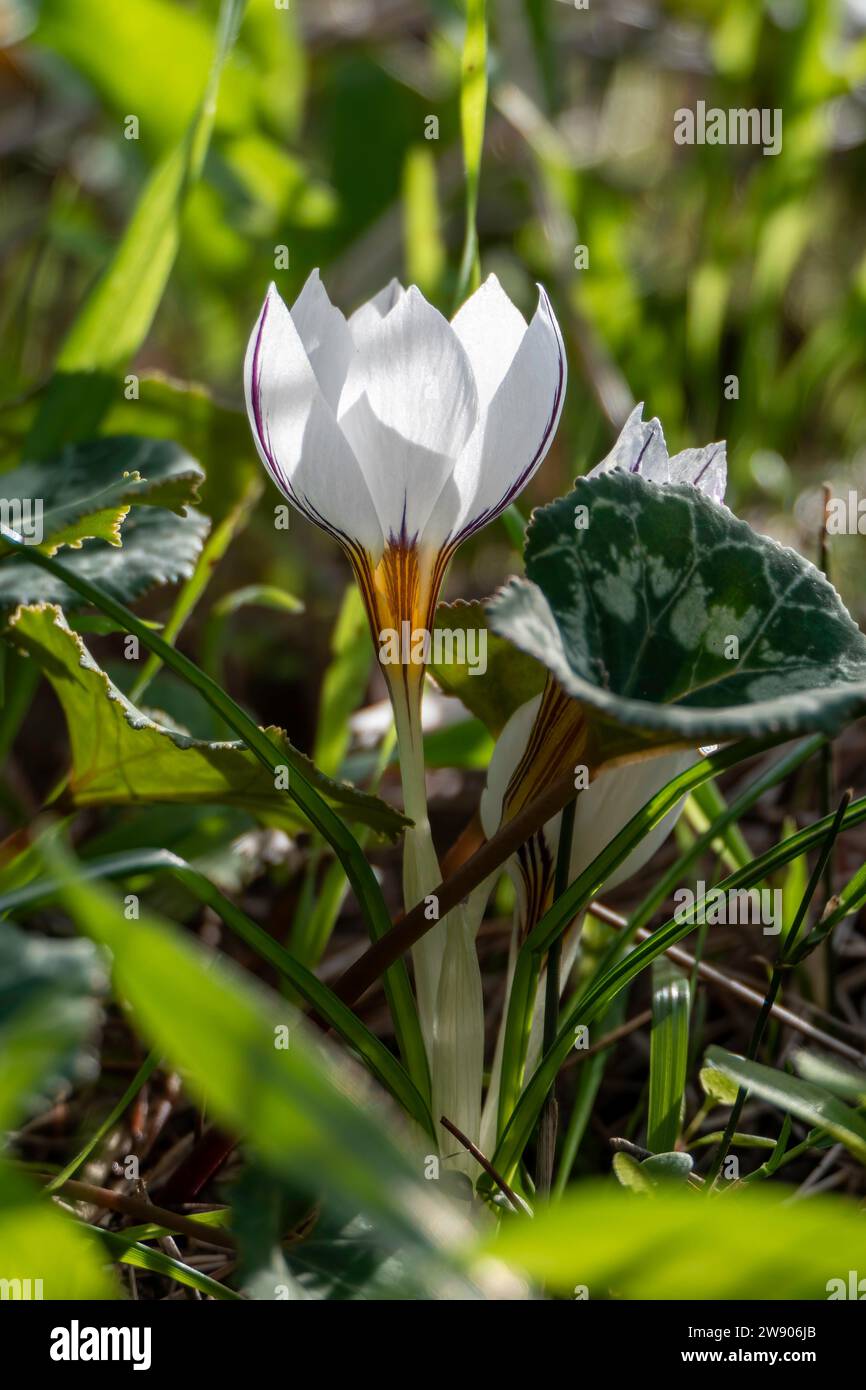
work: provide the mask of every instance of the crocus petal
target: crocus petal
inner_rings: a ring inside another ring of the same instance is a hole
[[[525,749],[541,703],[542,695],[538,694],[515,710],[504,726],[495,745],[488,768],[486,782],[480,798],[479,814],[483,831],[488,839],[493,837],[499,828],[501,821],[504,797],[511,777]]]
[[[642,421],[643,407],[642,403],[633,409],[612,449],[603,461],[590,471],[588,476],[593,477],[618,469],[638,474],[648,480],[660,484],[689,484],[697,487],[714,501],[721,503],[724,499],[727,478],[725,442],[718,442],[699,448],[687,449],[670,458],[660,420]]]
[[[492,273],[461,307],[452,320],[452,328],[465,349],[475,378],[481,412],[486,410],[511,365],[528,328],[525,319],[502,288],[497,277]]]
[[[687,449],[672,457],[670,461],[671,482],[693,485],[719,504],[724,501],[727,480],[726,449],[725,441],[721,441],[698,448]]]
[[[539,303],[530,325],[517,337],[522,319],[492,276],[455,317],[454,328],[464,341],[479,383],[479,395],[482,408],[477,425],[431,517],[426,536],[434,543],[456,542],[469,536],[500,514],[523,489],[545,458],[560,419],[566,384],[566,360],[560,331],[545,291],[539,286]]]
[[[333,306],[321,281],[318,270],[313,270],[291,309],[291,316],[325,399],[335,414],[340,395],[354,350],[354,342],[348,325],[341,311]]]
[[[405,289],[395,277],[387,285],[349,317],[348,325],[355,347],[363,347],[371,334],[384,317],[393,309],[405,293]]]
[[[658,419],[643,421],[642,416],[644,407],[641,403],[634,407],[610,453],[595,467],[591,470],[588,476],[593,477],[618,469],[639,474],[650,481],[665,483],[670,481],[669,459],[661,425]]]
[[[258,452],[277,486],[303,514],[339,539],[364,547],[376,561],[383,550],[383,536],[363,474],[325,399],[289,311],[272,284],[250,339],[245,360],[244,377],[247,408]]]
[[[604,771],[577,797],[571,860],[571,881],[584,871],[614,837],[645,804],[672,779],[698,761],[699,754],[690,750],[662,755]],[[683,797],[641,841],[632,853],[605,881],[604,890],[609,891],[630,878],[650,860],[672,831],[685,803]],[[559,837],[559,817],[545,827],[555,848]]]
[[[489,1155],[495,1152],[498,1136],[498,1114],[508,1001],[510,997],[515,969],[519,935],[519,910],[515,904],[510,938],[504,997],[504,1007],[497,1034],[487,1090],[482,1109],[479,1146],[482,1153]]]
[[[444,1115],[477,1145],[480,1135],[484,1048],[484,1007],[482,983],[475,942],[475,934],[458,907],[447,918],[447,937],[439,983],[431,1070],[433,1111],[437,1121]],[[477,1162],[444,1130],[439,1128],[440,1147],[445,1155],[444,1166],[465,1172],[474,1179],[479,1173]]]
[[[571,870],[571,880],[581,873],[642,806],[672,778],[697,762],[699,754],[691,749],[647,759],[601,772],[576,799]],[[506,724],[497,742],[489,766],[486,786],[481,796],[480,817],[485,835],[489,838],[499,829],[505,792],[530,737],[543,697],[539,695],[518,708]],[[617,886],[638,871],[652,856],[670,833],[682,809],[681,803],[671,810],[605,883],[607,889]],[[561,818],[557,815],[543,828],[550,852],[549,863],[555,860]]]
[[[433,505],[475,425],[478,412],[477,392],[469,359],[449,323],[412,286],[364,338],[351,363],[339,406],[338,421],[364,472],[385,537],[413,539],[421,533]]]

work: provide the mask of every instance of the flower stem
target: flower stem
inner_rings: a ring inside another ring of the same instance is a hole
[[[445,941],[445,924],[438,920],[439,906],[434,891],[440,883],[441,873],[429,825],[421,717],[421,692],[397,680],[391,685],[405,813],[414,821],[404,837],[403,880],[404,905],[406,913],[426,899],[425,916],[436,923],[412,948],[419,1017],[429,1059],[432,1065],[436,1005]]]

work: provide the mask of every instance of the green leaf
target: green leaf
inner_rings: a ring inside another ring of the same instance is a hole
[[[844,1064],[839,1059],[827,1054],[819,1054],[801,1049],[794,1053],[793,1062],[798,1072],[806,1081],[811,1082],[860,1107],[866,1106],[866,1072]]]
[[[429,1135],[435,1132],[429,1108],[392,1052],[315,974],[231,901],[200,871],[169,850],[136,850],[87,860],[79,866],[79,874],[84,881],[94,878],[135,879],[138,890],[142,875],[169,874],[178,886],[188,891],[194,903],[209,907],[255,954],[272,966],[358,1056],[377,1080],[392,1093],[408,1113]],[[32,909],[55,900],[62,885],[42,873],[38,880],[0,895],[0,914]],[[120,1114],[159,1059],[155,1053],[148,1058],[115,1109]],[[72,1176],[99,1138],[99,1129],[75,1159],[53,1180],[59,1187],[62,1179]],[[113,1122],[110,1115],[100,1128],[106,1132]]]
[[[163,726],[133,706],[95,662],[80,637],[70,629],[60,609],[50,606],[20,607],[10,621],[10,636],[42,669],[55,690],[67,720],[72,757],[69,792],[76,805],[127,804],[143,801],[228,804],[246,809],[276,825],[294,829],[307,823],[268,771],[241,743],[208,743]],[[379,799],[325,777],[293,747],[280,729],[266,731],[284,758],[290,782],[293,767],[346,816],[395,839],[407,822],[403,816]]]
[[[106,1300],[118,1297],[119,1293],[105,1268],[97,1236],[63,1212],[16,1173],[7,1162],[0,1164],[0,1250],[2,1254],[2,1276],[4,1280],[42,1280],[41,1294],[34,1293],[31,1281],[31,1297],[41,1297],[47,1300]]]
[[[775,732],[834,731],[866,710],[866,640],[823,575],[799,555],[760,535],[692,486],[658,486],[638,476],[617,471],[578,481],[572,494],[535,512],[527,533],[526,580],[513,580],[489,605],[492,627],[549,668],[567,691],[595,711],[597,718],[651,733],[656,739],[691,744]],[[575,529],[581,516],[589,518],[585,529]]]
[[[647,1147],[657,1153],[666,1153],[673,1150],[679,1137],[687,1069],[690,1004],[689,981],[672,963],[663,958],[652,964],[652,1020],[650,1050],[649,1100],[647,1131]]]
[[[463,647],[463,660],[456,659],[460,654],[459,637],[450,650],[442,643],[442,661],[432,661],[429,670],[445,694],[459,698],[466,708],[481,720],[489,732],[498,737],[510,717],[519,707],[542,691],[547,676],[543,666],[491,630],[483,604],[459,600],[453,604],[441,603],[436,610],[435,627],[455,633],[479,633],[486,644],[486,669],[482,671],[480,661],[473,668],[466,658],[479,650],[478,645]]]
[[[654,1185],[650,1177],[643,1172],[641,1164],[632,1156],[624,1152],[616,1152],[613,1157],[612,1166],[614,1174],[622,1186],[632,1191],[645,1195],[653,1194]]]
[[[575,1028],[589,1022],[612,1003],[622,990],[658,957],[697,928],[694,919],[682,922],[677,914],[653,931],[652,935],[620,958],[625,933],[620,934],[588,983],[562,1010],[557,1038],[527,1082],[491,1160],[500,1174],[509,1180],[533,1130],[540,1108],[560,1067],[572,1049]],[[563,931],[584,902],[589,902],[607,873],[598,869],[606,859],[619,860],[633,840],[628,825],[547,912],[519,952],[512,990],[513,998],[521,972],[529,974],[532,954],[548,948],[551,940]],[[718,883],[695,907],[695,919],[711,894],[757,885],[773,871],[824,842],[835,817],[828,815],[755,859],[752,864]],[[735,760],[745,745],[739,744],[718,753],[673,780],[647,807],[655,807],[649,823],[656,823],[681,792],[688,790],[702,766],[719,770],[729,758]],[[843,828],[850,828],[866,819],[866,797],[851,804],[843,817]],[[629,824],[642,823],[643,811]]]
[[[466,215],[464,244],[458,280],[457,297],[458,305],[480,283],[480,263],[477,225],[477,213],[481,164],[483,148],[488,86],[487,66],[488,52],[486,0],[466,0],[466,25],[461,64],[460,117],[464,165],[466,177]]]
[[[322,684],[313,761],[332,777],[338,774],[349,745],[349,719],[361,702],[370,677],[373,649],[368,637],[368,625],[364,605],[357,587],[353,582],[346,589],[331,640],[331,658]]]
[[[316,1300],[351,1301],[429,1299],[437,1297],[435,1286],[425,1280],[417,1262],[406,1258],[361,1214],[344,1221],[330,1212],[324,1212],[312,1233],[307,1239],[289,1248],[286,1255],[287,1261],[305,1297]]]
[[[98,954],[90,942],[56,940],[23,932],[6,922],[0,924],[0,1131],[8,1130],[23,1117],[48,1104],[69,1081],[90,1075],[93,1060],[83,1047],[98,1025],[101,1014],[99,997],[106,987],[105,972]]]
[[[84,541],[80,548],[66,553],[63,561],[67,569],[83,580],[98,583],[109,594],[121,602],[131,602],[158,585],[173,583],[191,576],[210,527],[209,520],[194,510],[182,517],[160,507],[147,507],[132,512],[123,523],[121,548],[100,539]],[[81,606],[81,600],[70,587],[19,553],[2,559],[0,566],[0,609],[10,609],[21,603],[56,603],[70,610]]]
[[[855,1202],[826,1195],[791,1204],[787,1188],[741,1190],[710,1199],[677,1184],[663,1184],[650,1200],[643,1200],[606,1182],[581,1183],[553,1206],[536,1210],[532,1222],[510,1222],[480,1250],[542,1281],[555,1292],[573,1296],[576,1286],[586,1286],[590,1300],[614,1297],[639,1300],[825,1299],[835,1280],[862,1266],[863,1244],[862,1220]]]
[[[120,119],[129,111],[139,115],[141,140],[147,149],[160,151],[177,143],[195,116],[211,63],[213,46],[211,27],[201,11],[163,0],[137,0],[134,10],[107,0],[43,0],[35,39],[71,63],[95,88],[106,107]],[[219,124],[238,131],[251,122],[255,106],[255,73],[235,60],[229,62],[223,79],[223,113]]]
[[[151,174],[112,259],[79,312],[61,348],[50,385],[43,397],[30,438],[30,456],[44,457],[54,452],[59,443],[93,434],[118,387],[113,375],[137,352],[151,327],[180,246],[182,214],[188,193],[201,174],[212,131],[221,72],[232,45],[244,0],[222,0],[209,73],[184,135]],[[88,25],[82,18],[80,7],[65,0],[51,0],[58,12],[72,22],[66,33],[86,42],[87,51],[101,50],[117,73],[117,56],[103,38],[95,47],[89,37],[103,32],[98,18]],[[137,45],[133,72],[138,64],[141,45]],[[161,64],[167,60],[167,51],[161,51]],[[85,0],[92,7],[98,0]],[[121,12],[110,6],[115,17]]]
[[[822,1087],[813,1083],[732,1054],[717,1046],[711,1046],[705,1054],[709,1063],[749,1092],[810,1125],[825,1130],[850,1150],[861,1162],[866,1163],[866,1119]]]
[[[232,1190],[232,1228],[237,1240],[239,1256],[239,1282],[248,1298],[259,1301],[272,1301],[290,1294],[286,1302],[305,1298],[288,1268],[281,1246],[283,1235],[289,1226],[285,1188],[273,1175],[254,1164],[244,1170]]]
[[[164,1253],[139,1242],[130,1240],[127,1232],[116,1232],[94,1227],[94,1235],[103,1243],[114,1259],[127,1265],[169,1278],[182,1285],[195,1289],[206,1296],[221,1300],[241,1301],[241,1295],[198,1270]]]
[[[35,562],[40,569],[59,579],[109,617],[121,624],[186,683],[238,734],[257,759],[275,778],[282,765],[281,752],[267,734],[207,675],[155,633],[131,611],[98,586],[70,570],[56,559],[36,552]],[[296,772],[288,793],[336,853],[355,892],[372,940],[379,940],[392,926],[379,884],[359,844],[345,824],[302,772]],[[400,1049],[417,1089],[424,1095],[429,1095],[429,1073],[424,1045],[405,966],[401,960],[387,968],[385,984]],[[3,526],[2,537],[21,555],[27,548]]]
[[[722,1072],[710,1066],[706,1066],[700,1069],[699,1078],[701,1087],[708,1099],[712,1100],[716,1105],[730,1107],[736,1102],[739,1087]]]
[[[688,1153],[673,1151],[657,1152],[641,1162],[641,1171],[650,1176],[654,1182],[659,1179],[667,1179],[684,1180],[691,1172],[694,1165],[693,1160]]]
[[[356,1204],[380,1219],[391,1234],[433,1254],[465,1229],[464,1224],[422,1179],[423,1150],[411,1164],[388,1135],[389,1113],[381,1093],[375,1093],[362,1072],[308,1029],[294,1008],[224,959],[145,909],[131,932],[118,901],[100,889],[70,876],[70,866],[60,863],[63,900],[79,929],[112,951],[115,989],[130,1005],[136,1025],[155,1048],[184,1073],[187,1085],[219,1123],[244,1139],[263,1166],[277,1176],[306,1185],[313,1173],[317,1186],[338,1203]]]
[[[124,436],[67,446],[55,460],[27,463],[3,476],[3,495],[7,502],[41,503],[41,538],[38,543],[52,555],[62,546],[80,547],[83,540],[99,538],[114,546],[121,546],[121,523],[133,504],[166,507],[184,517],[186,504],[198,502],[197,486],[204,478],[203,470],[193,458],[172,442],[132,436]]]
[[[262,471],[251,441],[246,412],[216,399],[208,388],[198,383],[176,380],[155,370],[140,374],[138,399],[129,401],[118,391],[102,421],[101,432],[106,437],[134,433],[174,441],[206,464],[207,475],[201,488],[202,510],[217,523],[228,515],[246,495],[251,482],[261,479]]]

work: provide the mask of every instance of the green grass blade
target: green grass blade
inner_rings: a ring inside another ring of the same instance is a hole
[[[701,836],[713,825],[721,822],[721,828],[710,843],[715,853],[723,855],[726,866],[732,871],[745,866],[751,859],[752,853],[748,844],[742,834],[735,818],[725,818],[728,807],[726,799],[713,780],[704,784],[692,793],[692,828]],[[694,814],[697,808],[698,815]]]
[[[696,930],[704,902],[703,898],[684,921],[671,918],[631,951],[629,955],[598,974],[586,989],[563,1011],[560,1031],[553,1046],[545,1055],[523,1091],[496,1150],[492,1163],[508,1181],[532,1133],[539,1108],[556,1073],[569,1053],[577,1026],[588,1023],[610,1004],[619,992],[668,949]],[[754,886],[769,874],[800,855],[823,843],[836,817],[827,816],[778,844],[756,859],[747,868],[729,876],[706,895]],[[850,804],[842,820],[842,830],[849,829],[866,821],[866,796]]]
[[[563,1139],[559,1164],[553,1188],[553,1196],[558,1199],[566,1191],[605,1071],[612,1049],[605,1048],[579,1064],[577,1082],[570,1115]],[[625,991],[619,995],[600,1023],[602,1036],[620,1025],[623,1019],[626,996]]]
[[[674,1150],[679,1136],[684,1096],[688,1055],[690,1004],[689,980],[670,962],[663,958],[652,963],[652,1020],[650,1040],[650,1061],[647,1147],[655,1153],[666,1153]]]
[[[95,1150],[104,1137],[113,1129],[150,1076],[159,1064],[159,1053],[151,1052],[145,1059],[122,1096],[75,1157],[46,1185],[47,1192],[57,1191],[74,1175]]]
[[[199,108],[181,142],[152,172],[108,267],[79,312],[60,351],[52,379],[31,432],[28,455],[47,456],[62,442],[94,433],[116,389],[112,376],[136,353],[151,327],[178,252],[181,236],[181,220],[187,192],[201,174],[213,126],[221,72],[235,38],[246,0],[222,0],[217,25],[212,66]]]
[[[190,684],[227,723],[276,777],[282,766],[282,756],[262,729],[204,672],[165,641],[128,609],[96,586],[67,569],[63,564],[31,547],[5,527],[0,527],[3,539],[13,550],[55,575],[94,606],[119,623],[124,631],[137,635],[142,644],[161,658],[165,665]],[[337,855],[355,892],[373,941],[390,931],[391,923],[379,884],[356,838],[299,771],[292,769],[288,791]],[[386,984],[398,1042],[408,1069],[422,1095],[429,1095],[429,1070],[415,1005],[404,964],[398,962],[387,971]]]
[[[389,1112],[360,1068],[323,1040],[285,1000],[169,922],[143,907],[132,931],[117,897],[76,876],[77,865],[56,853],[52,856],[62,887],[62,902],[79,929],[111,952],[114,989],[129,1005],[134,1026],[183,1076],[191,1094],[227,1132],[243,1136],[245,1146],[274,1177],[289,1184],[307,1184],[313,1172],[324,1199],[380,1222],[385,1236],[453,1267],[445,1246],[464,1230],[464,1220],[423,1182],[420,1170],[389,1135]]]
[[[466,217],[463,253],[459,272],[456,302],[458,306],[480,284],[480,263],[477,228],[477,210],[487,102],[487,27],[486,0],[466,0],[467,19],[461,66],[460,116],[466,183]]]
[[[805,1079],[821,1086],[828,1091],[861,1107],[866,1106],[866,1072],[844,1064],[837,1058],[824,1054],[818,1054],[802,1049],[794,1054],[793,1061],[798,1072]]]
[[[231,901],[200,872],[170,851],[142,849],[80,863],[78,873],[83,881],[103,879],[126,878],[134,874],[168,872],[203,904],[211,908],[259,957],[271,964],[358,1055],[376,1078],[429,1134],[435,1133],[429,1107],[403,1067],[390,1051],[333,992]],[[56,878],[45,878],[0,896],[0,915],[24,907],[34,907],[59,896],[63,884]],[[71,1176],[116,1118],[114,1111],[85,1149],[51,1184],[54,1189]],[[135,1081],[116,1109],[121,1114],[134,1090]]]
[[[731,804],[715,818],[707,829],[655,884],[631,916],[629,922],[629,938],[650,920],[660,906],[682,882],[691,866],[714,842],[768,791],[787,778],[827,743],[823,735],[816,735],[801,742],[756,776]]]
[[[628,856],[644,837],[686,794],[720,772],[777,743],[784,737],[776,735],[758,742],[747,741],[733,745],[702,760],[673,779],[645,805],[555,902],[530,934],[518,953],[513,984],[507,1007],[500,1103],[500,1135],[517,1101],[522,1083],[526,1035],[534,999],[534,992],[543,955],[601,888],[608,877]],[[603,960],[603,966],[620,951],[622,945],[616,939]]]
[[[736,1082],[742,1088],[810,1125],[824,1130],[841,1143],[862,1163],[866,1164],[866,1118],[823,1087],[768,1066],[739,1057],[719,1047],[711,1046],[706,1055],[708,1063]]]
[[[192,1267],[165,1254],[138,1242],[131,1242],[122,1234],[95,1227],[90,1228],[116,1260],[129,1266],[167,1277],[182,1285],[195,1289],[205,1295],[220,1300],[243,1301],[240,1294]]]

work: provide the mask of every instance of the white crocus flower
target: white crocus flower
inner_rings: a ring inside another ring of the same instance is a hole
[[[582,763],[585,717],[581,704],[569,697],[550,675],[543,692],[516,710],[502,731],[492,757],[480,807],[483,830],[488,839],[567,767]],[[684,750],[645,759],[604,771],[577,795],[569,878],[572,883],[651,797],[699,758],[700,752]],[[637,473],[660,486],[669,483],[690,483],[721,504],[726,486],[726,450],[723,442],[669,456],[659,420],[643,421],[641,404],[633,410],[610,454],[588,475],[592,477],[617,469]],[[517,911],[510,970],[516,950],[551,904],[561,816],[557,816],[536,833],[509,862],[508,869],[516,887]],[[603,885],[610,890],[633,876],[650,860],[671,832],[683,807],[680,801],[643,840]],[[481,1150],[495,1145],[501,1039],[500,1034],[481,1130]],[[541,987],[527,1057],[531,1069],[538,1053],[543,991]],[[573,929],[563,951],[562,976],[564,985],[577,948],[578,929]]]
[[[446,566],[460,543],[502,512],[521,491],[545,457],[558,424],[567,372],[561,335],[544,290],[529,326],[492,275],[465,303],[450,323],[413,286],[406,290],[395,281],[347,319],[331,303],[317,273],[313,271],[290,312],[272,285],[250,338],[245,365],[246,401],[257,449],[275,484],[299,511],[339,541],[350,560],[367,607],[374,642],[380,647],[388,633],[430,633]],[[441,878],[427,819],[419,706],[425,669],[423,656],[404,665],[383,665],[395,711],[406,813],[415,823],[407,835],[404,857],[404,895],[407,909],[429,894]],[[414,954],[421,1023],[431,1052],[445,929],[441,922],[424,936]]]

